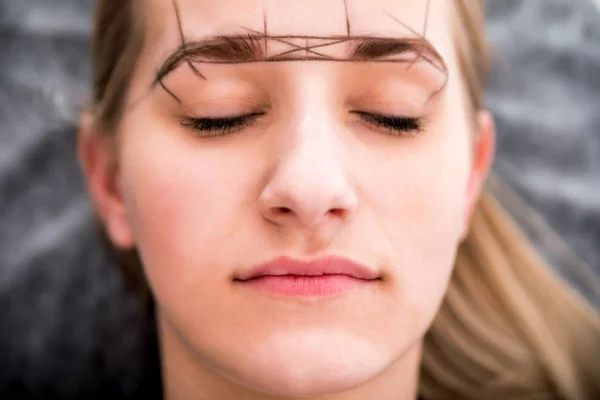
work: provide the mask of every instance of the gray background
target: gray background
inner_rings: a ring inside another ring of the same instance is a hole
[[[154,343],[151,320],[134,299],[125,293],[120,276],[96,241],[88,200],[84,192],[76,161],[74,123],[88,92],[88,42],[91,2],[87,0],[0,0],[0,398],[77,398],[94,393],[109,398],[143,393],[145,389],[157,391],[156,361],[151,350]],[[499,139],[496,169],[594,271],[600,275],[600,23],[600,13],[592,0],[489,0],[489,31],[495,50],[495,67],[488,90],[487,103],[497,116]],[[591,280],[571,272],[558,262],[555,266],[594,302]],[[536,237],[546,254],[557,253],[543,235]],[[521,224],[531,223],[532,214],[528,212],[520,215]]]

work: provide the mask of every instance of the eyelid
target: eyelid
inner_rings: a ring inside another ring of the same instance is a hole
[[[233,97],[220,97],[213,99],[206,99],[201,101],[191,102],[184,102],[188,104],[181,104],[182,115],[193,116],[197,118],[230,118],[247,114],[252,114],[258,110],[265,111],[270,107],[263,102],[250,101]]]
[[[406,116],[422,114],[427,110],[427,104],[419,100],[414,96],[408,96],[404,94],[392,92],[388,91],[384,93],[371,94],[354,98],[346,106],[352,110],[359,110],[370,113],[391,116]]]
[[[265,114],[264,112],[254,112],[256,113],[241,114],[225,117],[205,117],[201,118],[193,117],[188,117],[181,121],[181,125],[192,130],[200,136],[205,137],[223,136],[241,131],[256,121],[257,118]],[[413,136],[419,133],[423,130],[424,118],[420,117],[397,116],[393,115],[360,111],[351,111],[351,113],[359,116],[362,123],[372,128],[379,130],[384,130],[393,136]]]

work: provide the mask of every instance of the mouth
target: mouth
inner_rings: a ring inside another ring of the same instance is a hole
[[[306,261],[283,257],[242,272],[234,278],[234,282],[249,288],[280,295],[302,297],[329,296],[363,288],[381,280],[381,275],[376,271],[365,266],[343,258],[329,257]]]

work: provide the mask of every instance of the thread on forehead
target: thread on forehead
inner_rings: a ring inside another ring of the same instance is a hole
[[[197,63],[216,64],[237,64],[242,63],[302,60],[302,58],[288,58],[282,59],[281,55],[289,51],[284,52],[270,56],[265,56],[259,43],[265,38],[262,34],[255,35],[251,32],[245,35],[241,34],[230,36],[217,36],[210,39],[186,45],[187,52],[197,57]],[[392,37],[362,36],[349,37],[345,36],[332,36],[328,37],[303,35],[299,36],[291,35],[287,36],[271,36],[266,39],[286,44],[297,49],[304,50],[305,46],[299,46],[289,40],[318,40],[323,43],[310,46],[309,47],[322,47],[345,42],[357,42],[355,49],[365,46],[365,42],[379,42],[378,47],[382,48],[406,47],[406,49],[416,49],[420,52],[427,53],[427,46],[421,38],[405,39],[400,39]],[[329,61],[407,62],[407,59],[385,59],[383,54],[380,59],[366,55],[358,57],[353,51],[350,58],[338,58],[326,56],[325,60]],[[163,68],[159,71],[158,78],[162,78],[176,67],[179,60],[183,60],[184,50],[180,48],[167,59]],[[442,73],[446,73],[446,66],[442,59],[438,59],[437,63],[425,54],[420,55],[437,70]],[[320,59],[324,58],[322,54],[317,53]],[[230,56],[238,59],[226,60]],[[367,47],[375,45],[375,43],[369,43]],[[311,60],[315,57],[310,57],[305,60]],[[244,48],[243,52],[237,51]],[[394,46],[388,46],[394,42]],[[202,61],[200,57],[206,57]]]
[[[426,17],[424,21],[422,38],[423,37],[424,39],[427,35],[428,23],[429,22],[430,10],[431,0],[427,0],[425,13]]]
[[[428,24],[430,12],[430,8],[431,0],[427,0],[426,7],[425,15],[426,15],[424,22],[422,37],[426,37],[427,33]]]
[[[423,27],[423,31],[424,32],[420,33],[413,28],[396,17],[392,14],[386,11],[386,14],[397,23],[405,28],[414,35],[423,39],[427,38],[426,37],[430,12],[430,7],[431,1],[427,0],[426,4],[425,17]],[[409,69],[420,60],[423,56],[422,51],[417,54],[414,61],[408,68]]]
[[[268,50],[267,39],[273,39],[290,46],[294,47],[298,50],[310,50],[315,48],[322,47],[343,42],[342,40],[317,45],[309,46],[307,41],[307,45],[303,47],[283,39],[304,38],[316,38],[326,40],[330,38],[325,37],[292,35],[284,36],[277,36],[269,37],[267,23],[268,16],[266,4],[268,0],[265,0],[263,8],[263,31],[262,38],[265,43],[265,49]],[[180,38],[185,57],[191,68],[198,74],[205,78],[195,67],[192,62],[191,58],[187,52],[187,47],[183,31],[180,11],[176,0],[173,1],[177,19]],[[414,35],[421,39],[425,39],[426,30],[429,17],[430,0],[427,0],[423,33],[420,33],[388,12],[385,13],[393,19],[393,20],[407,29]],[[350,21],[347,0],[343,0],[345,10],[347,25],[347,40],[359,39],[359,37],[355,38],[350,37]],[[297,50],[291,50],[271,57],[276,58]],[[259,35],[258,31],[251,29],[245,29],[249,32]],[[326,57],[325,55],[315,52],[311,53],[321,57]],[[247,35],[249,40],[255,39],[251,35]],[[433,64],[431,60],[426,58],[427,61]],[[268,52],[265,51],[265,58]]]
[[[190,68],[196,75],[205,80],[206,79],[204,75],[200,73],[197,69],[193,64],[190,57],[187,53],[187,48],[184,35],[180,10],[177,0],[173,0],[173,5],[176,16],[177,24],[180,38],[183,51],[184,51],[184,58],[186,62]]]
[[[388,11],[385,11],[385,14],[395,21],[397,23],[406,29],[412,34],[420,38],[423,38],[424,36],[416,30],[404,22],[399,19]]]
[[[268,19],[267,4],[268,0],[264,0],[263,7],[263,18],[264,48],[265,54],[268,54],[268,44],[267,40],[268,34]]]
[[[323,54],[314,51],[314,49],[319,48],[325,47],[346,42],[346,39],[340,40],[335,40],[330,42],[317,44],[309,45],[310,38],[306,38],[306,43],[307,43],[306,47],[299,46],[293,43],[286,41],[281,41],[281,42],[297,48],[280,53],[272,58],[277,59],[277,58],[281,59],[281,58],[302,50],[306,50],[307,52],[323,58],[323,59],[332,60],[331,58]]]
[[[369,36],[361,37],[352,37],[348,0],[342,0],[345,12],[347,33],[345,37],[334,36],[328,37],[293,35],[269,36],[268,31],[268,0],[264,0],[263,7],[263,32],[247,29],[248,35],[226,36],[215,37],[225,41],[239,52],[247,53],[248,57],[244,62],[304,61],[351,61],[343,59],[339,59],[320,53],[316,49],[355,40],[360,41],[374,38]],[[430,99],[443,90],[449,79],[447,70],[443,62],[441,67],[424,54],[426,49],[425,39],[430,11],[430,0],[427,0],[423,32],[420,33],[388,12],[385,13],[415,36],[417,40],[421,40],[420,49],[407,68],[412,68],[419,60],[423,59],[439,71],[445,75],[445,82],[430,97]],[[196,67],[189,50],[195,51],[186,42],[178,0],[172,0],[177,22],[180,41],[180,59],[186,63],[195,75],[206,81],[206,78]],[[160,68],[153,85],[159,84],[170,96],[180,103],[180,99],[171,91],[167,88],[163,81],[164,77],[176,67],[177,63],[171,60],[171,67],[168,61]],[[268,52],[268,40],[276,40],[293,48],[269,57]],[[407,64],[408,60],[366,60],[350,60],[357,61],[399,62]],[[224,61],[212,61],[204,60],[200,62],[218,64],[239,63],[239,61],[230,62]],[[303,46],[293,43],[293,39],[303,39],[307,42]],[[292,55],[301,51],[306,51],[305,57],[296,57]],[[310,44],[310,39],[317,39],[322,42],[315,44]],[[219,47],[215,46],[215,56],[220,51]],[[365,46],[365,42],[359,43],[357,47]],[[388,38],[391,42],[395,38]],[[257,53],[259,59],[255,59]],[[386,38],[379,38],[385,41]]]
[[[343,0],[345,13],[346,23],[347,35],[350,36],[351,34],[351,28],[350,21],[348,4],[348,0]]]
[[[341,39],[333,42],[309,45],[309,39],[316,39],[316,37],[292,36],[283,37],[273,36],[265,36],[261,38],[265,41],[265,50],[268,51],[268,45],[266,44],[268,40],[272,40],[294,47],[294,49],[288,50],[271,57],[266,56],[267,52],[265,52],[265,58],[258,61],[265,61],[281,59],[281,57],[303,50],[316,56],[324,59],[328,59],[326,55],[314,51],[313,49],[329,46],[329,45],[342,43],[348,40],[347,38]],[[300,46],[288,40],[290,39],[304,39],[306,44],[305,46]],[[260,35],[260,32],[249,28],[243,28],[248,32],[255,35]],[[248,38],[253,38],[253,35],[248,35]],[[321,39],[327,40],[327,38],[318,38]]]
[[[421,36],[424,38],[426,37],[428,25],[430,10],[430,0],[427,0],[426,4],[425,17],[423,27],[423,32]],[[409,70],[420,60],[422,51],[418,53],[416,57],[415,56],[415,60],[408,68]]]

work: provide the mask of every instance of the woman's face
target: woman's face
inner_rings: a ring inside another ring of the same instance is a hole
[[[308,395],[346,390],[361,385],[400,363],[410,351],[416,351],[439,306],[449,281],[457,248],[484,172],[474,160],[477,155],[455,48],[452,1],[433,0],[427,12],[427,0],[354,0],[340,1],[302,0],[177,0],[185,41],[214,46],[192,56],[193,68],[184,59],[153,86],[157,71],[182,42],[173,2],[149,1],[145,11],[146,44],[135,71],[125,114],[118,129],[118,185],[103,213],[110,236],[118,246],[137,246],[158,305],[165,358],[175,357],[214,376],[262,392]],[[417,38],[426,25],[426,39],[444,61],[431,52],[417,58],[414,51],[397,52],[403,46],[342,39],[358,37]],[[263,52],[277,62],[250,62],[249,51]],[[270,39],[241,44],[243,36],[264,34],[265,28]],[[224,47],[219,35],[237,35]],[[344,62],[315,60],[320,57],[348,60]]]

